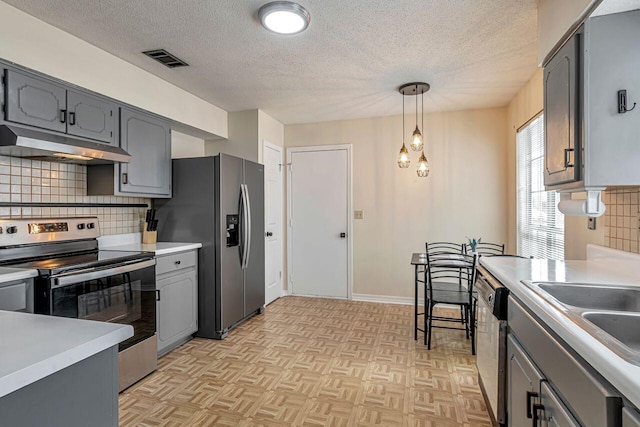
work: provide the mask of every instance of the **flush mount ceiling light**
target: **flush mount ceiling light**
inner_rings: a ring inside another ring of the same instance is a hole
[[[296,3],[288,1],[274,1],[261,7],[258,13],[261,23],[266,29],[279,34],[296,34],[306,30],[310,22],[310,13],[303,7]]]
[[[424,152],[424,140],[423,135],[418,124],[418,95],[421,95],[421,104],[422,128],[424,133],[424,93],[430,90],[430,85],[423,82],[413,82],[401,85],[398,90],[403,96],[403,142],[398,161],[399,167],[403,168],[407,168],[410,162],[404,139],[405,126],[404,122],[405,118],[405,111],[404,109],[406,96],[415,96],[415,111],[416,125],[410,140],[410,146],[413,151],[422,151],[418,164],[418,169],[417,173],[419,177],[427,177],[429,173],[429,164]]]

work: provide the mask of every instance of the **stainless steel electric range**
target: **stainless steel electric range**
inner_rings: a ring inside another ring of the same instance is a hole
[[[157,368],[156,305],[155,258],[152,252],[131,252],[99,250],[97,239],[100,235],[98,218],[94,217],[71,218],[0,219],[0,265],[37,269],[39,273],[28,293],[33,313],[132,325],[134,329],[134,336],[119,345],[119,390],[125,389]]]

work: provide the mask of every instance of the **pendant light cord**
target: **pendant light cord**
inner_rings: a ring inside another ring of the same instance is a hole
[[[421,101],[422,107],[421,105],[422,123],[423,140],[424,142],[424,134],[425,130],[424,125],[424,89],[421,93]]]
[[[417,97],[418,85],[416,85],[415,93],[416,99],[416,128],[418,123],[417,121],[418,117],[418,112],[417,108],[418,106]]]
[[[403,113],[402,117],[403,129],[403,133],[402,131],[403,136],[402,140],[403,146],[405,142],[404,137],[405,139],[405,96],[403,92],[402,96],[403,102]]]

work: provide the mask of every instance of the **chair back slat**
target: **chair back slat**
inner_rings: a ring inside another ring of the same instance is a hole
[[[479,242],[475,251],[479,254],[483,256],[497,256],[504,255],[505,251],[505,244],[500,244],[485,242]],[[468,244],[464,244],[464,253],[471,253],[471,246]]]

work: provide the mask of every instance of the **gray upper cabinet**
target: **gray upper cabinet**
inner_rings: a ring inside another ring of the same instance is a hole
[[[131,163],[120,163],[119,190],[125,195],[142,195],[156,197],[171,197],[171,144],[170,123],[157,117],[126,108],[121,108],[121,115],[120,119],[121,127],[121,147],[132,156]]]
[[[67,109],[66,102],[66,90],[64,86],[20,72],[8,68],[5,72],[6,84],[6,120],[12,122],[60,132],[66,132]]]
[[[75,136],[93,139],[111,145],[117,145],[116,131],[117,113],[117,106],[112,102],[86,93],[70,90],[67,92],[68,124],[67,133]]]
[[[600,190],[608,186],[640,185],[640,145],[638,138],[640,131],[640,81],[638,77],[640,68],[640,56],[637,46],[640,35],[640,10],[599,16],[589,18],[575,35],[570,38],[544,67],[545,155],[545,185],[548,190]],[[618,94],[619,90],[626,90],[628,110],[637,104],[636,110],[625,112],[618,109]]]
[[[561,184],[580,180],[580,128],[581,124],[579,112],[579,71],[580,34],[575,34],[552,59],[544,68],[544,109],[545,151],[545,167],[544,182],[546,186]]]

